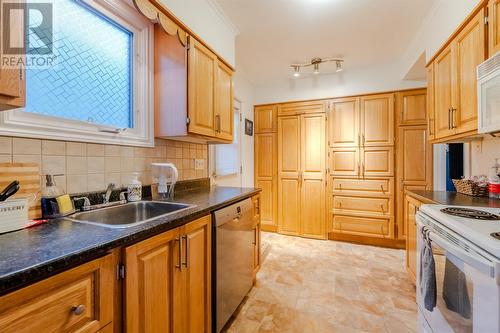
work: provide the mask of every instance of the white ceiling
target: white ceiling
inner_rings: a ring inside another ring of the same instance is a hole
[[[344,67],[347,72],[351,68],[371,67],[398,61],[408,46],[412,38],[422,23],[426,14],[436,0],[215,0],[240,32],[236,40],[236,68],[255,84],[272,80],[291,78],[292,71],[289,65],[293,63],[310,61],[313,57],[342,57],[345,61]],[[335,72],[335,63],[322,64],[321,74]]]

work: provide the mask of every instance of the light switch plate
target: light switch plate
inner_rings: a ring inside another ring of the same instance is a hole
[[[194,169],[197,170],[203,170],[204,168],[204,159],[195,159],[194,162]]]

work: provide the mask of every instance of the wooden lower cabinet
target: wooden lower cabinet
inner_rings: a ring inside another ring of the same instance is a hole
[[[415,281],[416,279],[416,273],[417,251],[416,247],[417,247],[416,240],[417,236],[416,215],[422,203],[416,199],[408,195],[405,196],[404,210],[405,224],[407,232],[406,235],[406,261],[407,269]]]
[[[104,327],[112,326],[113,314],[113,293],[116,276],[112,255],[107,255],[99,259],[90,262],[4,296],[0,297],[0,333],[27,333],[77,332],[81,333],[110,332]]]
[[[392,238],[393,221],[393,217],[378,217],[358,216],[342,215],[334,213],[332,218],[334,231],[343,234],[348,234],[357,236],[361,236],[381,238]]]
[[[276,133],[265,133],[261,134],[256,134],[254,139],[255,169],[254,178],[255,176],[255,186],[261,189],[260,200],[261,209],[262,229],[266,231],[277,231],[277,202],[278,198],[277,191],[277,158]]]
[[[211,216],[206,216],[175,229],[130,246],[125,249],[125,265],[126,269],[125,288],[125,326],[127,332],[210,332],[211,318]]]
[[[254,270],[253,272],[254,284],[256,280],[256,274],[260,268],[261,262],[261,195],[257,195],[252,197],[254,214],[254,243],[253,241],[254,247]]]

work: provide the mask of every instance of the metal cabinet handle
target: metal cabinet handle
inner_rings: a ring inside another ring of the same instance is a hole
[[[363,134],[362,137],[362,144],[364,148],[365,145],[365,134]]]
[[[434,124],[434,119],[431,119],[430,117],[428,124],[429,130],[428,128],[429,134],[429,135],[433,135],[434,134],[433,130]],[[432,122],[432,126],[431,124]]]
[[[362,135],[358,134],[358,147],[362,146],[361,145],[361,136]]]
[[[220,124],[221,126],[220,114],[218,114],[215,116],[216,120],[216,129],[215,129],[217,133],[220,133]]]
[[[362,172],[363,178],[365,175],[365,165],[366,164],[362,163]]]
[[[176,242],[180,243],[179,244],[178,251],[178,263],[175,267],[182,271],[182,247],[183,249],[182,242],[182,238],[179,236],[180,237],[176,238]]]
[[[380,202],[380,206],[382,213],[385,213],[383,204],[381,203]]]
[[[77,306],[72,306],[71,311],[74,314],[78,316],[79,315],[83,314],[85,310],[85,306],[82,304],[81,304]]]
[[[189,239],[187,235],[185,235],[181,237],[185,242],[185,253],[184,262],[182,263],[187,269],[189,266]]]
[[[448,129],[451,129],[451,108],[449,108],[448,111]]]
[[[457,109],[452,107],[451,110],[451,129],[455,129],[456,127],[454,123],[454,117],[455,113],[457,110]]]

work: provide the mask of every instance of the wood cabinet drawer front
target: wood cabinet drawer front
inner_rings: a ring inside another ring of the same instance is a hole
[[[348,179],[334,178],[332,181],[332,189],[334,194],[366,195],[383,196],[390,195],[393,191],[393,179]]]
[[[392,224],[392,220],[389,218],[380,218],[362,217],[339,215],[333,215],[333,228],[335,232],[357,235],[383,238],[391,236]]]
[[[323,101],[307,101],[305,102],[297,102],[293,103],[281,104],[278,107],[278,115],[293,115],[309,113],[322,113],[326,111],[326,106],[327,102]]]
[[[350,197],[334,195],[333,198],[333,208],[335,212],[355,212],[373,214],[377,214],[388,215],[392,213],[391,206],[390,198],[364,197]]]
[[[100,263],[104,263],[105,259],[99,259],[33,285],[7,295],[0,298],[0,332],[4,333],[59,332],[96,332],[112,321],[112,304],[113,278],[112,269],[100,266]]]

